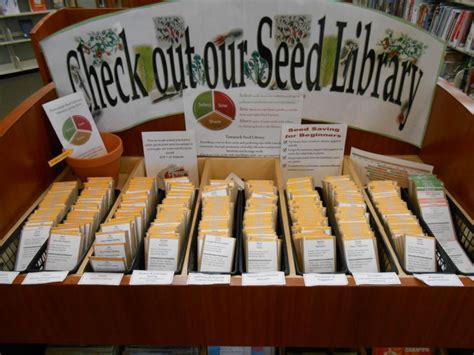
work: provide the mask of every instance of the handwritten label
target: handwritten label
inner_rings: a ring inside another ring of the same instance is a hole
[[[16,277],[18,276],[19,272],[15,271],[0,271],[0,284],[12,284]]]
[[[247,286],[270,285],[284,285],[286,284],[284,272],[266,272],[264,273],[250,273],[252,274],[246,273],[242,274],[242,286]]]
[[[168,285],[173,282],[174,272],[172,271],[162,271],[140,270],[134,270],[130,279],[129,285]]]
[[[430,286],[451,286],[460,287],[464,286],[458,276],[454,274],[414,274],[414,277],[421,281]]]
[[[188,275],[187,284],[188,285],[203,285],[224,284],[230,284],[231,279],[230,275],[220,274],[210,274],[196,273],[192,273]]]
[[[316,286],[336,286],[340,285],[343,286],[348,285],[348,280],[346,274],[331,274],[311,273],[303,274],[305,286],[309,287]]]
[[[399,278],[396,273],[390,272],[376,273],[372,273],[368,272],[369,273],[353,273],[353,275],[356,285],[400,285],[401,283]]]
[[[66,271],[52,271],[50,272],[42,272],[28,273],[22,283],[22,285],[44,284],[48,283],[63,282],[67,276],[68,272]]]
[[[122,279],[124,274],[122,273],[103,273],[85,272],[77,284],[82,285],[105,285],[116,286],[120,285]]]

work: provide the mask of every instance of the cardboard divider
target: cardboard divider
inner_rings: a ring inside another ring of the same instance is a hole
[[[293,260],[293,253],[290,247],[288,220],[281,173],[279,159],[275,158],[206,158],[204,168],[201,175],[200,190],[212,179],[224,179],[232,172],[244,180],[254,179],[263,180],[273,180],[279,194],[279,209],[282,245],[282,256],[281,269],[288,275],[295,275],[295,270]],[[197,246],[196,234],[189,238],[188,247],[188,251],[183,270],[183,276],[185,274],[184,270],[196,270]],[[196,204],[195,212],[191,229],[196,232],[200,221],[201,197],[199,193],[199,198]],[[241,245],[237,239],[236,245],[244,259],[243,248],[243,240]],[[245,263],[243,258],[240,269],[244,272]],[[239,227],[241,232],[242,226]],[[239,255],[237,251],[235,255]]]
[[[40,197],[36,200],[34,204],[27,209],[23,215],[2,239],[2,244],[0,248],[0,270],[5,271],[11,271],[14,269],[18,247],[22,229],[28,218],[35,210],[52,186],[51,184]],[[116,182],[116,198],[115,203],[109,211],[113,211],[116,203],[120,194],[130,177],[143,171],[144,172],[143,158],[139,157],[122,157],[118,182]],[[24,272],[30,272],[41,271],[46,258],[47,240],[32,260],[28,268]],[[53,182],[73,181],[78,179],[68,166],[57,177]],[[80,257],[80,261],[76,267],[71,273],[74,273],[79,270],[84,258],[88,255],[88,251]],[[110,212],[105,219],[109,218]]]
[[[390,232],[387,225],[384,222],[379,210],[375,207],[375,203],[369,193],[366,187],[364,190],[376,212],[376,215],[383,227],[383,230],[389,241],[399,262],[400,262],[400,266],[404,273],[411,276],[414,272],[408,270],[404,267],[400,261],[399,255],[396,251],[396,247],[394,242],[390,235]],[[453,267],[450,260],[446,260],[447,257],[446,253],[442,249],[437,241],[436,241],[435,253],[436,251],[436,260],[437,272],[450,273],[454,273]],[[406,202],[410,211],[415,215],[415,211],[407,200],[407,196],[402,193],[402,200]],[[420,223],[420,226],[426,235],[432,235],[427,230],[417,215],[417,217]]]
[[[324,207],[326,207],[326,214],[328,219],[328,223],[331,228],[331,230],[336,239],[336,269],[335,273],[341,273],[348,274],[349,272],[346,261],[342,241],[340,235],[335,233],[336,225],[333,215],[329,213],[328,208],[327,210],[328,205],[323,192],[322,188],[318,187],[315,189],[317,190]],[[303,260],[297,257],[296,248],[291,230],[293,223],[289,210],[289,205],[286,194],[286,189],[285,191],[285,196],[288,214],[291,240],[291,244],[293,252],[295,259],[295,266],[296,274],[303,275]]]
[[[243,207],[243,203],[244,195],[242,191],[239,191],[234,209],[234,217],[233,230],[232,232],[233,236],[236,240],[234,258],[232,265],[231,275],[241,274],[243,269],[242,236],[238,231],[242,229]],[[202,214],[202,204],[200,204],[199,211],[196,211],[197,219],[196,217],[196,222],[192,227],[189,238],[191,238],[191,243],[189,253],[188,272],[198,272],[198,239],[197,241],[199,225]]]
[[[369,223],[376,237],[379,256],[379,263],[381,271],[392,271],[402,276],[406,275],[390,242],[390,240],[385,231],[382,223],[378,217],[375,208],[366,192],[361,180],[352,164],[349,156],[345,156],[344,159],[343,170],[343,174],[349,174],[357,186],[361,189],[364,200],[367,206],[370,218]]]
[[[25,271],[29,273],[34,272],[44,271],[44,267],[47,259],[48,239],[39,250],[34,257],[30,263]],[[80,256],[76,265],[74,269],[70,270],[69,273],[72,274],[76,273],[86,255],[87,255],[89,248],[92,247],[93,239],[86,249]],[[114,203],[111,205],[113,206],[121,192],[117,188],[114,191]],[[105,222],[109,212],[108,210],[103,219],[100,223]],[[79,189],[79,194],[81,193],[82,189]]]

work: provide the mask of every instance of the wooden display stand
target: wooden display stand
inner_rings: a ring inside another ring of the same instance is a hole
[[[289,247],[290,272],[285,286],[243,287],[239,276],[232,277],[231,285],[213,286],[186,286],[190,238],[183,272],[175,277],[172,286],[129,286],[129,276],[125,276],[121,286],[77,286],[80,275],[69,275],[64,283],[29,286],[20,285],[25,275],[20,275],[13,285],[0,285],[0,316],[4,326],[0,336],[1,343],[98,344],[143,344],[195,346],[208,345],[245,345],[339,347],[374,346],[416,346],[474,348],[474,329],[471,324],[474,311],[474,281],[461,276],[464,287],[428,287],[412,277],[400,275],[402,286],[355,286],[351,276],[348,286],[320,287],[304,287],[303,278],[295,274],[293,253]],[[52,169],[45,163],[60,152],[60,145],[40,105],[57,97],[54,84],[48,84],[15,109],[0,125],[0,152],[3,164],[0,176],[0,248],[8,244],[13,230],[18,227],[18,221],[28,215],[35,203],[51,182],[61,176],[64,166]],[[412,154],[411,159],[420,159],[435,166],[435,171],[469,216],[474,216],[474,165],[472,161],[474,142],[472,138],[474,105],[458,95],[456,89],[441,80],[438,85],[423,148],[418,148],[370,133],[349,129],[346,152],[355,147],[378,153],[398,155]],[[154,130],[184,130],[184,115],[180,114],[145,123],[119,134],[124,139],[124,156],[143,156],[140,132]],[[252,167],[244,167],[238,159],[199,160],[200,174],[204,182],[209,176],[222,177],[214,165],[243,174]],[[118,188],[125,186],[128,176],[144,174],[143,160],[137,157],[122,159],[122,178]],[[274,159],[259,161],[258,169],[252,169],[252,174],[263,174],[277,164]],[[354,174],[349,162],[344,165],[347,173]],[[284,227],[288,242],[289,234],[287,223]],[[277,183],[280,187],[283,182],[276,176]]]

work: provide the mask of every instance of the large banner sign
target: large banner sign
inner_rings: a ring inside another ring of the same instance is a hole
[[[296,90],[304,92],[303,117],[312,120],[339,123],[382,134],[420,146],[424,135],[444,47],[443,43],[420,29],[389,16],[347,4],[309,0],[201,0],[164,3],[103,16],[66,29],[42,41],[42,49],[60,96],[82,90],[101,131],[124,130],[143,122],[183,111],[183,91],[187,89],[225,89],[249,87],[271,90]]]

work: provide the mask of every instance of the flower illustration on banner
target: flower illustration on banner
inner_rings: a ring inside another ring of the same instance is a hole
[[[193,58],[193,60],[190,66],[192,76],[195,81],[200,84],[203,85],[206,83],[206,79],[207,73],[204,66],[204,62],[201,56],[197,54],[195,54]],[[189,67],[188,69],[188,75],[189,73]]]
[[[85,36],[76,38],[77,41],[82,45],[84,53],[87,55],[91,55],[93,59],[92,64],[95,65],[100,65],[104,60],[108,56],[110,56],[118,51],[123,51],[123,45],[117,31],[110,29],[105,29],[105,30],[94,32],[88,32]]]
[[[309,15],[276,15],[275,18],[276,27],[275,42],[276,47],[282,42],[286,43],[290,48],[301,42],[305,48],[309,43],[311,32],[311,25],[312,17]]]
[[[260,78],[261,82],[266,80],[268,76],[268,63],[265,59],[261,57],[258,51],[254,51],[251,56],[249,60],[244,62],[244,73],[247,78],[252,80],[256,84]]]
[[[180,43],[184,37],[186,28],[184,18],[180,16],[164,16],[162,17],[157,17],[153,18],[155,29],[156,35],[159,42],[166,45],[176,45]]]
[[[423,54],[427,46],[421,42],[410,37],[409,35],[402,33],[398,36],[395,36],[393,30],[389,29],[385,29],[385,37],[376,44],[382,48],[382,53],[388,54],[388,59],[390,60],[396,56],[400,61],[409,61],[413,64],[416,64],[419,59]]]

